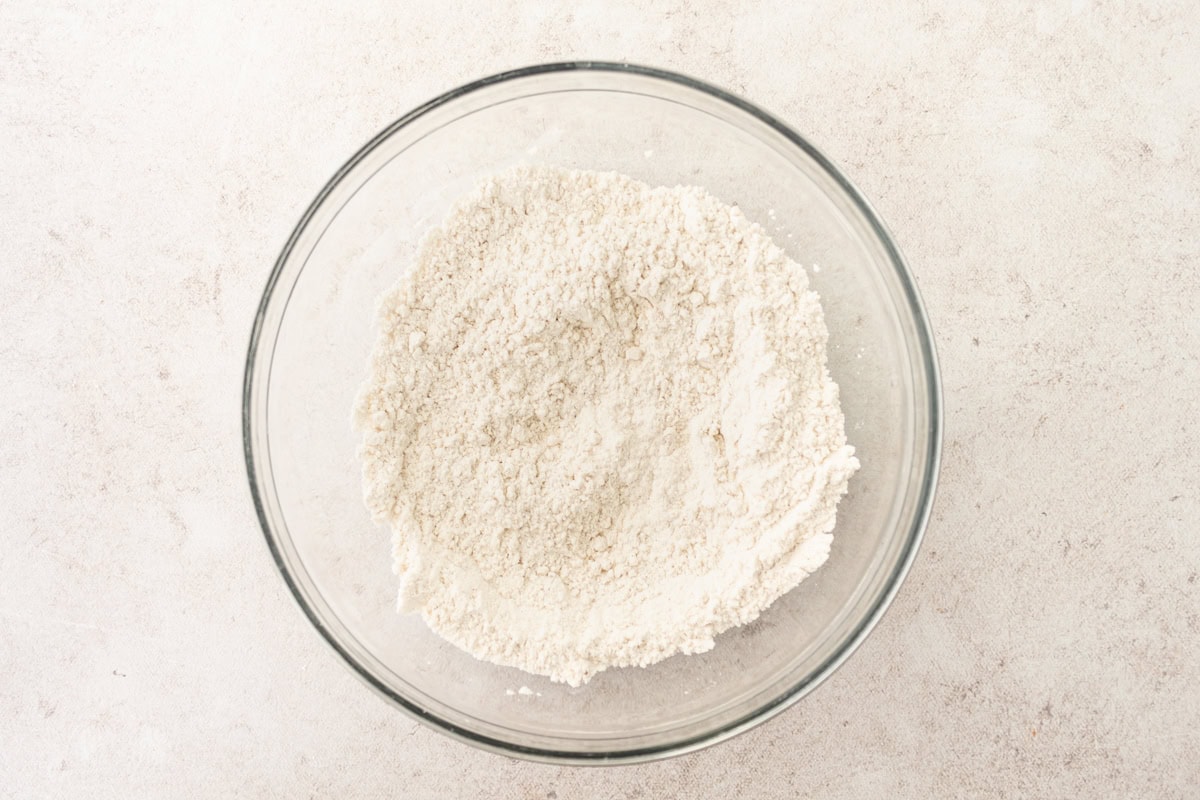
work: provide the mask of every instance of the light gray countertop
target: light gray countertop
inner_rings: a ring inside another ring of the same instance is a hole
[[[1088,3],[911,3],[859,15],[851,2],[777,3],[368,4],[297,11],[276,3],[101,4],[0,3],[0,780],[0,796],[520,797],[1200,797],[1200,156],[1200,7],[1188,2],[1098,12]],[[361,686],[313,631],[279,579],[258,529],[244,478],[239,414],[244,348],[265,275],[300,213],[342,161],[389,121],[439,92],[502,68],[582,56],[635,61],[690,73],[756,100],[820,144],[873,201],[910,260],[929,308],[942,363],[947,417],[942,485],[922,553],[893,607],[857,654],[817,692],[772,721],[726,744],[663,763],[610,770],[545,767],[480,753],[415,724]]]

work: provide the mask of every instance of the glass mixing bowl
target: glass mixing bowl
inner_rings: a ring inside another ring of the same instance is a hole
[[[505,754],[559,762],[638,761],[686,752],[727,738],[778,713],[817,686],[857,647],[888,605],[913,559],[931,507],[940,449],[939,380],[930,332],[912,276],[879,219],[849,181],[813,146],[769,114],[721,90],[680,75],[624,64],[582,62],[539,66],[489,77],[435,98],[387,127],[341,168],[306,211],[272,270],[254,323],[244,383],[244,438],[251,490],[268,544],[285,580],[314,627],[365,683],[418,720],[475,745]],[[475,659],[432,634],[418,617],[396,613],[389,532],[372,523],[363,501],[350,412],[373,346],[376,302],[411,263],[420,238],[483,176],[521,162],[624,173],[654,185],[700,185],[764,226],[809,274],[823,302],[830,338],[829,369],[840,386],[848,436],[862,463],[841,506],[828,563],[749,625],[730,630],[706,654],[674,657],[652,667],[608,670],[578,689]]]

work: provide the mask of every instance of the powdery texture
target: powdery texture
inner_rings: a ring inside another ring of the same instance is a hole
[[[827,327],[805,273],[741,213],[698,188],[654,188],[617,174],[521,167],[491,179],[466,198],[424,242],[416,263],[382,303],[380,339],[356,410],[367,504],[377,518],[392,525],[401,610],[419,611],[434,631],[477,657],[577,685],[607,667],[652,664],[673,654],[706,652],[719,632],[751,621],[825,561],[838,504],[858,463],[846,441],[837,388],[826,369]]]

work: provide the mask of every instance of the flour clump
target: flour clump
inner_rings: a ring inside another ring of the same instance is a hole
[[[858,463],[846,441],[838,391],[826,368],[827,332],[820,304],[804,273],[754,222],[697,187],[655,188],[618,174],[521,167],[490,178],[460,202],[422,244],[418,257],[381,304],[379,336],[355,413],[367,506],[391,528],[401,610],[419,612],[433,631],[479,658],[577,685],[608,667],[652,664],[676,653],[700,653],[713,647],[716,634],[750,621],[826,561],[839,502]]]

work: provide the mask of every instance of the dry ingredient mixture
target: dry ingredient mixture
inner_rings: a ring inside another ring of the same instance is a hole
[[[827,326],[804,271],[771,242],[764,230],[698,187],[654,188],[618,174],[523,167],[495,176],[465,198],[423,243],[416,262],[382,302],[379,337],[356,412],[367,504],[377,519],[392,526],[400,610],[420,612],[432,630],[479,658],[577,685],[609,666],[649,665],[673,654],[706,652],[722,630],[749,622],[826,561],[839,502],[858,463],[846,442],[837,386],[826,371]]]

